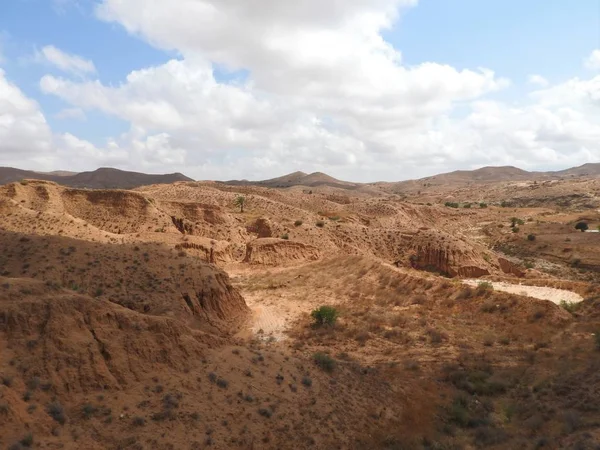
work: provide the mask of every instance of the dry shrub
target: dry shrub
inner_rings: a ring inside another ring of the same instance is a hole
[[[447,333],[431,328],[429,328],[426,333],[429,337],[432,344],[439,344],[443,342],[444,341],[448,340],[448,336]]]
[[[468,287],[465,286],[458,291],[455,296],[455,300],[466,300],[470,299],[474,296],[474,292],[472,288]]]
[[[427,304],[427,298],[425,295],[419,294],[418,295],[414,295],[411,299],[411,303],[414,305],[424,305],[426,302]]]
[[[370,335],[369,333],[365,331],[362,331],[355,334],[354,339],[362,345],[363,345],[370,339]]]
[[[401,313],[398,313],[391,315],[388,320],[388,324],[393,327],[405,327],[408,322],[408,318],[405,314]]]

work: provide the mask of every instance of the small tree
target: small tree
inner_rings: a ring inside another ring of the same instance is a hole
[[[243,213],[244,211],[244,207],[246,203],[246,197],[241,195],[238,195],[234,201],[234,205],[240,208],[240,212]]]
[[[588,224],[585,222],[579,222],[575,225],[575,229],[579,230],[582,232],[584,232],[588,230]]]
[[[337,309],[331,306],[322,306],[312,312],[311,315],[314,320],[315,325],[319,326],[328,325],[334,325],[339,315]]]

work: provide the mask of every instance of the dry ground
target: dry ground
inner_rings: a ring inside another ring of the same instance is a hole
[[[180,449],[281,448],[349,449],[600,448],[600,344],[599,233],[579,233],[573,226],[583,219],[595,228],[600,222],[596,203],[597,180],[577,180],[554,183],[499,183],[482,186],[424,186],[396,193],[391,186],[366,186],[352,191],[331,187],[275,189],[207,183],[180,183],[142,187],[133,191],[97,191],[70,189],[45,182],[14,183],[0,188],[0,448]],[[334,326],[315,326],[309,313],[323,305],[335,306],[341,315]],[[549,300],[583,300],[562,305],[535,297],[542,291],[553,294]],[[248,205],[243,213],[232,204],[237,195],[246,195]],[[519,285],[513,293],[490,288]],[[462,279],[479,276],[470,288]],[[456,201],[461,208],[444,206]]]

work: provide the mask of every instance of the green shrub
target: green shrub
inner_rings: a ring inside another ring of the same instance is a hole
[[[269,408],[259,408],[258,413],[262,416],[268,418],[272,417],[273,413],[273,411]]]
[[[455,202],[446,202],[445,205],[446,207],[455,208],[459,208],[459,204]]]
[[[336,308],[329,306],[322,306],[312,311],[311,316],[314,319],[315,325],[319,326],[328,325],[334,325],[337,320],[339,313]]]
[[[144,426],[146,423],[146,419],[140,416],[135,416],[132,422],[132,423],[134,426],[139,427]]]
[[[478,289],[481,290],[485,291],[486,290],[493,290],[494,288],[492,282],[482,281],[478,283]]]
[[[567,311],[572,314],[575,313],[578,309],[580,305],[579,303],[576,303],[568,301],[563,300],[561,301],[560,302],[560,306]]]
[[[20,440],[20,444],[24,447],[28,447],[26,448],[32,447],[33,443],[33,437],[32,433],[28,433]]]
[[[313,355],[313,359],[317,366],[323,370],[327,372],[332,372],[335,368],[336,364],[335,360],[326,354],[321,352],[318,352]]]
[[[532,234],[529,234],[527,237],[528,241],[534,241],[536,240],[536,236]]]
[[[90,418],[96,413],[97,409],[94,405],[87,403],[82,408],[82,412],[84,416],[85,420]]]
[[[512,217],[511,220],[511,225],[512,227],[516,227],[518,225],[524,225],[525,222],[523,220],[516,217]]]
[[[321,220],[320,220],[316,222],[316,226],[320,228],[323,228],[325,226],[325,222]]]
[[[469,209],[471,208],[471,204],[469,203],[467,203],[463,205],[464,210],[465,209]]]
[[[579,222],[575,225],[575,229],[579,230],[582,232],[583,232],[587,231],[589,227],[587,223],[585,222]]]
[[[467,427],[470,422],[470,417],[468,405],[468,400],[466,396],[462,395],[457,395],[453,401],[449,409],[449,417],[450,421],[461,427]]]
[[[296,220],[294,223],[295,226],[298,227],[302,225],[303,223],[303,221],[301,220]]]
[[[66,422],[66,417],[63,406],[58,402],[51,402],[47,407],[47,412],[54,420],[62,425]]]
[[[481,209],[484,209],[488,207],[487,203],[481,202],[479,205]]]
[[[286,233],[282,235],[281,238],[281,239],[285,240],[288,240],[289,239],[289,235]]]
[[[516,226],[512,227],[512,232],[514,233],[518,233],[520,230],[520,228]]]

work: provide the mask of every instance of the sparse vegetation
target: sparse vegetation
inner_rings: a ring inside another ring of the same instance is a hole
[[[33,439],[33,435],[32,433],[28,433],[20,440],[20,444],[24,447],[28,448],[32,446],[34,441]]]
[[[316,222],[316,226],[320,228],[323,228],[325,226],[325,222],[321,220],[320,220]]]
[[[318,352],[313,355],[313,359],[317,366],[323,370],[327,372],[333,372],[336,366],[336,361],[327,354],[320,352]]]
[[[259,408],[258,413],[262,416],[266,418],[271,418],[273,414],[273,411],[269,408]]]
[[[560,306],[564,309],[572,314],[576,312],[578,309],[580,305],[580,303],[576,303],[568,301],[563,300],[560,302]]]
[[[57,422],[62,425],[66,423],[67,418],[63,406],[59,402],[55,401],[47,406],[46,410],[49,415]]]
[[[478,284],[478,290],[485,291],[489,291],[494,289],[493,285],[491,282],[485,281],[480,281]]]
[[[235,198],[234,203],[235,206],[240,208],[240,213],[244,213],[244,208],[246,204],[246,197],[242,195],[239,195]]]
[[[288,240],[289,239],[289,235],[286,233],[282,235],[281,238],[281,239],[285,240]]]
[[[594,375],[600,347],[597,235],[576,233],[573,228],[578,219],[596,228],[596,195],[578,197],[581,192],[600,192],[598,181],[577,180],[588,190],[572,190],[568,178],[549,189],[525,189],[524,183],[447,186],[437,181],[419,196],[409,182],[390,195],[387,184],[364,185],[352,191],[320,186],[312,197],[300,190],[188,183],[140,188],[124,204],[117,199],[128,192],[68,190],[70,215],[66,220],[43,201],[42,181],[20,190],[8,203],[0,194],[2,213],[1,291],[8,299],[0,313],[9,329],[6,362],[0,369],[0,421],[16,427],[2,441],[3,448],[15,442],[22,448],[24,430],[35,430],[35,446],[58,446],[134,448],[176,445],[193,448],[296,445],[322,448],[515,448],[590,443],[598,415],[592,396],[598,389]],[[277,254],[242,265],[249,243],[258,237]],[[581,303],[539,301],[522,295],[535,293],[538,287],[560,301],[562,289],[587,298]],[[256,194],[242,213],[231,205],[236,190]],[[171,223],[172,213],[195,230],[182,236]],[[77,199],[108,195],[117,214],[99,202]],[[53,185],[48,191],[57,204],[63,188]],[[495,208],[501,196],[510,197],[510,209]],[[238,292],[258,311],[251,317]],[[156,209],[142,198],[156,194]],[[137,195],[145,213],[135,213]],[[25,229],[27,237],[4,229]],[[272,239],[289,236],[294,245]],[[251,328],[244,324],[245,317],[256,319]],[[398,418],[415,416],[417,425]],[[470,201],[481,196],[491,204]],[[505,293],[504,282],[516,288]],[[516,236],[508,228],[522,228]]]
[[[146,420],[142,417],[141,416],[137,416],[133,418],[132,423],[134,426],[139,427],[143,426],[146,424]]]
[[[316,326],[321,326],[325,325],[332,326],[336,323],[339,314],[338,310],[334,307],[330,306],[322,306],[310,312]]]
[[[521,219],[516,217],[512,217],[511,220],[511,227],[516,229],[517,225],[523,225],[526,223]]]
[[[310,377],[306,376],[305,375],[302,379],[302,384],[306,387],[311,387],[312,385],[312,379]]]

